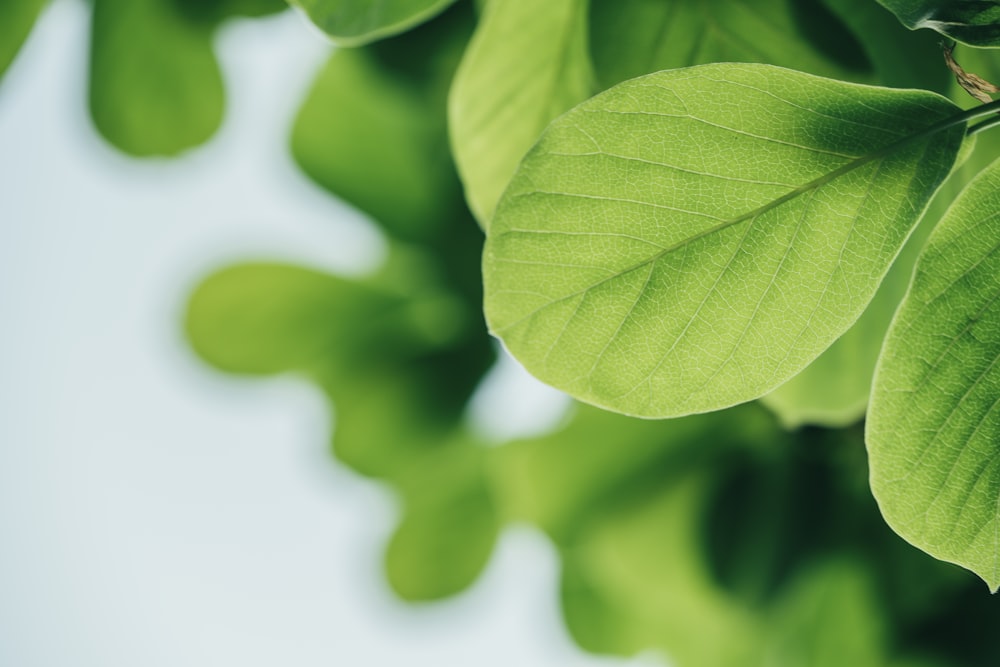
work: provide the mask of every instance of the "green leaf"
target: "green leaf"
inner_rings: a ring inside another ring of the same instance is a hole
[[[450,6],[456,0],[289,0],[290,4],[300,7],[312,21],[338,44],[344,46],[359,46],[405,31],[428,20]]]
[[[212,51],[212,25],[191,21],[169,0],[95,0],[91,45],[90,109],[95,125],[102,135],[124,152],[138,156],[173,155],[206,141],[221,124],[224,108],[224,93],[221,73]]]
[[[407,240],[421,240],[445,230],[461,205],[461,192],[447,143],[446,112],[447,91],[472,27],[471,9],[458,6],[435,21],[399,37],[362,48],[337,50],[317,79],[295,122],[292,138],[292,152],[300,167],[316,182],[369,215],[393,235]]]
[[[47,5],[47,0],[4,0],[0,5],[0,77],[4,73],[14,59],[30,32],[42,10]]]
[[[949,200],[941,196],[947,186],[942,186],[942,190],[934,200],[883,281],[871,302],[857,322],[803,371],[760,400],[777,414],[787,428],[793,428],[808,424],[836,427],[843,427],[858,421],[864,416],[871,390],[873,376],[884,339],[896,310],[908,287],[916,260],[930,231],[940,218]],[[946,183],[955,178],[954,173]]]
[[[594,89],[586,41],[586,2],[582,0],[505,0],[489,3],[457,74],[449,103],[449,120],[451,143],[470,207],[482,226],[487,226],[497,202],[520,161],[550,120],[589,96]]]
[[[957,108],[933,93],[859,86],[762,65],[717,64],[664,72],[626,82],[584,103],[554,123],[525,160],[499,207],[484,252],[486,314],[491,329],[532,374],[580,399],[620,412],[647,417],[666,417],[717,409],[762,396],[797,374],[851,326],[868,303],[938,185],[949,172],[962,143],[964,122],[944,120]],[[945,130],[933,123],[958,124]]]
[[[961,42],[976,46],[1000,46],[1000,0],[877,0],[884,6],[893,12],[905,26],[911,29],[929,28]]]
[[[703,0],[699,3],[680,0],[592,0],[590,10],[590,39],[595,71],[603,88],[638,76],[661,70],[715,62],[747,62],[780,65],[819,75],[849,79],[857,67],[857,42],[829,12],[817,18],[822,21],[822,34],[837,40],[837,51],[847,51],[856,67],[846,67],[815,47],[801,29],[797,18],[805,12],[810,17],[821,10],[821,5],[813,0]],[[863,70],[865,64],[862,56],[860,65]]]
[[[1000,476],[997,442],[1000,437],[1000,366],[996,363],[1000,356],[1000,257],[997,231],[1000,227],[1000,160],[971,182],[933,233],[918,264],[913,283],[892,325],[879,363],[867,425],[867,436],[872,472],[872,489],[888,524],[907,540],[934,556],[967,567],[983,578],[994,592],[1000,585],[1000,511],[997,504]]]

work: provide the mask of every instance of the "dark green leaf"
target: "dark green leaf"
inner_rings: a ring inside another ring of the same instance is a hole
[[[880,3],[895,13],[901,22],[911,29],[930,28],[961,42],[976,46],[1000,46],[1000,0],[879,0]]]

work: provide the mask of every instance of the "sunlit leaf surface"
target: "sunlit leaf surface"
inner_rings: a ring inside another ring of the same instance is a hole
[[[869,301],[935,189],[949,172],[962,141],[963,127],[928,135],[922,130],[957,111],[947,100],[931,93],[864,87],[760,65],[719,64],[664,72],[624,83],[574,109],[552,125],[522,165],[494,218],[485,252],[486,311],[491,329],[532,374],[580,399],[632,415],[663,417],[713,410],[761,396],[799,372],[854,323]]]
[[[994,591],[1000,584],[1000,513],[997,502],[1000,486],[998,439],[1000,435],[1000,372],[996,363],[1000,355],[1000,288],[997,233],[1000,228],[1000,165],[999,161],[978,177],[955,203],[931,237],[917,267],[913,283],[890,330],[876,378],[868,424],[868,441],[872,465],[872,489],[888,522],[902,536],[933,555],[966,566],[982,576]]]
[[[223,80],[212,50],[212,25],[191,20],[169,0],[95,0],[91,45],[90,86],[90,109],[96,127],[112,144],[127,153],[138,156],[173,155],[206,141],[221,124],[224,107]]]

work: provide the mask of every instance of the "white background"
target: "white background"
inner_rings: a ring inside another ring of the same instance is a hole
[[[206,273],[230,260],[279,258],[345,272],[360,271],[379,257],[381,242],[361,218],[306,181],[290,162],[285,145],[292,116],[328,46],[296,14],[226,26],[218,45],[229,85],[227,125],[212,143],[178,161],[137,163],[118,155],[94,134],[86,117],[87,10],[80,0],[57,0],[0,86],[0,665],[16,667],[386,666],[390,665],[575,667],[638,664],[585,656],[576,649],[561,626],[556,595],[557,563],[543,537],[523,527],[507,533],[485,576],[471,591],[447,603],[414,607],[396,602],[381,575],[381,548],[396,516],[391,496],[327,458],[330,418],[317,392],[293,379],[242,383],[207,370],[186,349],[179,325],[186,294]],[[521,391],[527,405],[554,401],[550,395]],[[484,401],[505,394],[495,388]]]

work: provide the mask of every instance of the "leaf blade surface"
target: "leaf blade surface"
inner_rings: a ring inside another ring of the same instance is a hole
[[[718,64],[663,72],[627,82],[585,103],[554,123],[522,165],[497,212],[484,254],[487,318],[492,330],[532,374],[582,400],[639,417],[669,417],[717,409],[762,396],[798,372],[848,328],[866,306],[935,189],[951,168],[962,139],[962,128],[912,140],[933,121],[954,114],[955,107],[935,94],[857,86],[763,65]]]
[[[431,18],[452,4],[456,0],[290,0],[291,4],[300,7],[312,21],[338,44],[342,46],[359,46],[402,32]]]
[[[866,435],[870,455],[872,490],[889,525],[904,538],[936,557],[965,566],[980,575],[994,591],[1000,584],[1000,519],[997,502],[1000,479],[996,442],[1000,432],[1000,374],[997,361],[1000,357],[1000,244],[1000,162],[995,162],[965,189],[931,236],[918,264],[913,283],[891,327],[877,371]]]

